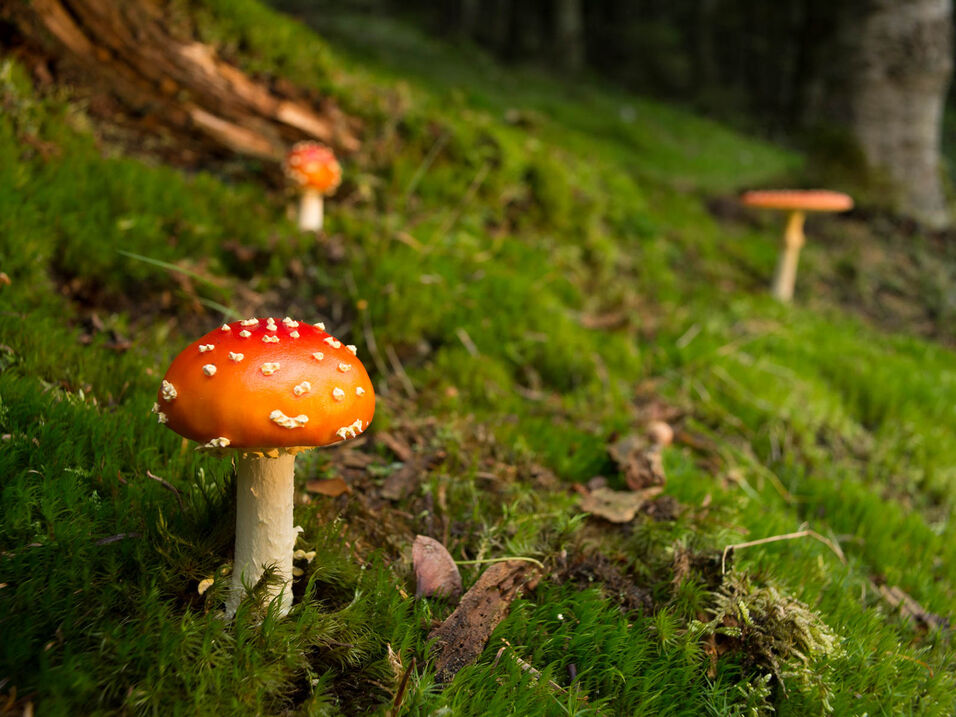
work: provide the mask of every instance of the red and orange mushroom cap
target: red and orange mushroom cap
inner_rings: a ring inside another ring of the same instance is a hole
[[[341,167],[331,149],[318,143],[310,141],[303,141],[295,144],[287,155],[284,165],[284,170],[287,176],[301,186],[313,189],[323,194],[331,194],[339,185],[341,181]]]
[[[853,199],[849,195],[833,190],[757,190],[745,192],[739,200],[745,205],[760,208],[793,211],[840,212],[852,209],[854,205]]]
[[[287,317],[277,324],[274,319],[252,319],[225,324],[191,344],[174,359],[163,380],[154,409],[160,421],[184,437],[203,443],[208,448],[238,448],[253,451],[322,446],[353,438],[364,431],[374,417],[375,398],[371,381],[353,346],[346,346],[326,332],[323,325],[295,321]]]

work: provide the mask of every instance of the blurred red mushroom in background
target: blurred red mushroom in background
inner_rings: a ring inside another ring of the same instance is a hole
[[[803,229],[806,212],[843,212],[853,208],[853,199],[847,194],[826,190],[757,190],[744,193],[740,201],[746,206],[790,212],[784,236],[784,248],[780,256],[777,270],[772,289],[773,295],[781,301],[789,303],[792,299],[800,251],[806,240]]]
[[[299,185],[301,192],[299,219],[300,230],[317,232],[322,230],[324,218],[323,197],[332,194],[341,183],[341,167],[330,148],[312,141],[302,141],[295,144],[287,155],[284,165],[285,174]]]

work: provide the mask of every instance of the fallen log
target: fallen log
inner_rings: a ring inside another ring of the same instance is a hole
[[[72,73],[79,72],[97,91],[110,94],[129,114],[158,117],[159,124],[176,133],[188,135],[237,153],[279,161],[293,142],[303,139],[316,139],[345,154],[358,149],[357,121],[347,116],[328,98],[315,103],[301,96],[291,96],[286,86],[281,90],[254,78],[219,57],[214,48],[169,29],[161,0],[35,0],[5,8],[0,14],[17,28],[31,53],[48,56],[55,66],[66,65]]]

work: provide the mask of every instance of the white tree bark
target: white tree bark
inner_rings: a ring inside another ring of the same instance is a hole
[[[811,92],[811,119],[844,124],[858,141],[870,166],[884,170],[894,185],[900,210],[932,227],[941,229],[950,223],[941,181],[940,143],[943,108],[953,67],[952,48],[952,0],[855,0],[841,5],[839,26],[833,46],[817,59],[817,81]]]
[[[294,483],[294,454],[280,454],[278,458],[241,455],[237,458],[237,509],[235,555],[230,593],[226,602],[226,615],[232,617],[246,593],[246,587],[255,585],[267,567],[274,566],[281,585],[270,586],[267,600],[281,594],[280,614],[285,616],[292,606],[292,570],[294,546],[297,535],[293,523]]]
[[[558,0],[555,4],[555,37],[557,44],[557,59],[561,67],[570,72],[578,72],[583,69],[585,62],[585,47],[583,7],[581,0]]]

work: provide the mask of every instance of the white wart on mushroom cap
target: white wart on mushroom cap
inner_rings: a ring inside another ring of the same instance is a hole
[[[358,435],[367,428],[374,414],[375,397],[370,378],[354,350],[328,334],[322,326],[287,318],[279,321],[270,318],[252,319],[225,324],[205,335],[181,352],[170,365],[157,396],[157,410],[169,428],[186,437],[211,447],[259,449],[329,445]]]

